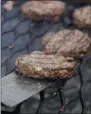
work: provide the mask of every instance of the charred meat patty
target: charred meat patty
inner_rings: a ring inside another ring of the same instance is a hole
[[[21,56],[17,58],[15,63],[17,71],[21,73],[25,76],[27,76],[35,78],[41,78],[39,79],[46,78],[55,78],[53,79],[60,78],[71,78],[73,73],[75,72],[75,69],[76,63],[73,58],[69,57],[65,57],[56,55],[49,54],[51,55],[47,55],[43,52],[37,51],[35,51],[31,53],[23,56]]]
[[[90,45],[90,38],[87,33],[81,32],[80,30],[74,29],[76,30],[72,30],[64,29],[66,30],[62,30],[55,33],[49,33],[45,35],[44,36],[41,41],[41,49],[47,54],[49,54],[56,53],[66,57],[69,56],[67,57],[79,58],[84,55],[85,55],[85,54],[87,51]]]
[[[65,7],[65,4],[63,2],[59,1],[54,1],[50,0],[52,1],[29,1],[24,4],[21,9],[24,14],[28,17],[34,20],[44,20],[42,19],[49,20],[59,20],[64,11]]]
[[[91,6],[84,6],[86,7],[82,7],[75,10],[73,14],[74,24],[78,26],[80,28],[87,28],[91,27]]]

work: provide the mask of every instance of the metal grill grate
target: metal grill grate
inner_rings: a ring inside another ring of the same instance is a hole
[[[2,38],[2,42],[1,40],[2,45],[1,47],[2,59],[1,63],[2,69],[2,77],[10,73],[14,70],[14,63],[17,56],[28,53],[35,50],[40,50],[40,40],[44,34],[52,30],[54,31],[58,31],[59,29],[63,29],[64,27],[62,22],[57,23],[53,22],[45,21],[36,22],[31,20],[26,19],[22,13],[21,14],[19,7],[20,9],[21,2],[17,1],[14,8],[11,12],[6,11],[2,6],[2,13],[1,19],[2,23],[2,34],[1,32]],[[71,99],[67,101],[66,102],[64,88],[65,84],[70,80],[57,80],[57,83],[60,85],[57,85],[57,92],[53,93],[53,94],[46,98],[44,96],[44,92],[43,90],[40,94],[41,98],[41,102],[38,108],[36,114],[37,112],[41,113],[44,105],[47,101],[59,95],[60,97],[61,108],[59,112],[58,110],[58,113],[63,113],[68,111],[68,109],[67,109],[72,102],[75,106],[75,101],[79,100],[81,106],[80,113],[83,114],[87,113],[87,112],[91,113],[91,98],[89,97],[87,101],[86,99],[86,95],[84,94],[90,94],[87,96],[91,96],[91,71],[88,70],[91,70],[91,56],[88,56],[81,65],[79,72],[78,70],[79,76],[77,76],[77,77],[80,82],[80,85],[78,91],[77,89],[77,94],[74,94],[74,98]],[[86,93],[86,90],[84,90],[88,88],[89,93]],[[2,5],[3,5],[4,0],[3,2],[2,0]],[[75,113],[75,109],[73,112]],[[89,84],[89,89],[88,87]]]

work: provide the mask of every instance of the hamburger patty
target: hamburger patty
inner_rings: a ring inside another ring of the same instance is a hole
[[[50,0],[52,1],[29,1],[24,4],[21,9],[24,14],[28,17],[34,20],[44,20],[42,19],[49,20],[59,20],[61,15],[62,15],[64,11],[65,5],[63,2],[59,1],[54,1]]]
[[[71,78],[73,73],[74,73],[75,69],[76,62],[75,62],[73,58],[69,57],[65,57],[56,55],[47,55],[43,52],[37,51],[35,51],[31,53],[23,56],[18,57],[16,60],[15,64],[18,72],[19,72],[26,76],[37,78],[42,78],[40,79],[45,78]]]
[[[84,6],[86,7],[79,8],[75,10],[73,14],[74,24],[75,24],[80,28],[87,28],[91,27],[91,6]]]
[[[73,57],[76,58],[74,57],[78,58],[85,54],[87,51],[90,45],[90,36],[89,38],[88,34],[82,32],[76,29],[77,30],[70,30],[66,29],[64,30],[58,31],[60,32],[46,34],[41,41],[41,48],[46,54],[50,54],[55,53],[59,54],[63,56]]]

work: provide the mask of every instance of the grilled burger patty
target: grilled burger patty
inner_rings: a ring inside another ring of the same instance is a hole
[[[91,27],[91,6],[84,6],[86,7],[79,8],[75,10],[73,14],[74,24],[75,24],[80,28],[87,28]]]
[[[44,20],[42,19],[49,20],[59,20],[61,15],[62,15],[64,11],[65,5],[63,2],[59,1],[54,1],[50,0],[52,1],[29,1],[24,4],[21,9],[24,14],[28,17],[34,20]]]
[[[55,33],[49,33],[45,35],[41,41],[41,48],[46,54],[50,54],[55,53],[65,56],[73,57],[76,58],[74,57],[78,58],[85,54],[87,51],[90,45],[90,36],[89,38],[88,34],[82,32],[76,29],[77,30],[72,30],[64,29],[66,30],[62,30],[54,34]]]
[[[56,77],[63,78],[68,78],[72,77],[73,72],[74,74],[75,68],[76,63],[73,58],[69,57],[65,57],[56,55],[47,55],[43,52],[37,51],[35,51],[27,55],[21,56],[17,58],[15,64],[18,71],[19,72],[26,76],[37,78],[58,78]]]

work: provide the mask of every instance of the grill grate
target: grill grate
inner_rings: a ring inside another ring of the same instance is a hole
[[[12,72],[14,69],[15,68],[14,63],[17,56],[28,53],[35,50],[40,50],[40,40],[45,33],[52,30],[57,31],[60,29],[64,29],[63,24],[64,23],[57,23],[53,22],[45,21],[36,22],[31,20],[26,19],[22,13],[21,15],[20,8],[19,10],[21,3],[19,2],[20,1],[16,2],[14,9],[10,12],[6,11],[2,6],[2,13],[1,19],[2,23],[2,31],[1,36],[2,34],[2,39],[1,43],[2,43],[1,49],[2,57],[2,64],[1,62],[2,70],[2,77]],[[46,98],[44,96],[44,92],[43,90],[40,94],[41,101],[36,113],[41,113],[44,105],[47,101],[57,96],[61,97],[60,98],[61,108],[62,109],[58,110],[58,113],[62,113],[67,110],[66,108],[72,103],[76,101],[78,100],[76,99],[80,99],[80,103],[82,108],[81,113],[82,114],[84,114],[88,112],[91,108],[91,99],[89,99],[90,103],[88,103],[84,97],[85,97],[84,92],[86,90],[84,90],[87,85],[90,84],[90,91],[91,89],[91,71],[89,74],[87,70],[85,71],[84,70],[86,66],[91,70],[91,57],[89,56],[87,57],[81,65],[79,73],[80,87],[77,93],[78,94],[73,96],[75,97],[73,98],[69,101],[66,104],[64,93],[64,87],[65,83],[69,80],[57,80],[57,92],[53,93],[53,94]],[[87,78],[90,77],[89,80],[84,80],[87,74],[88,75]],[[83,72],[85,72],[85,76],[84,76]],[[2,0],[2,5],[3,5],[4,0],[3,2]],[[88,63],[86,62],[89,61]],[[88,31],[87,29],[86,31]]]

